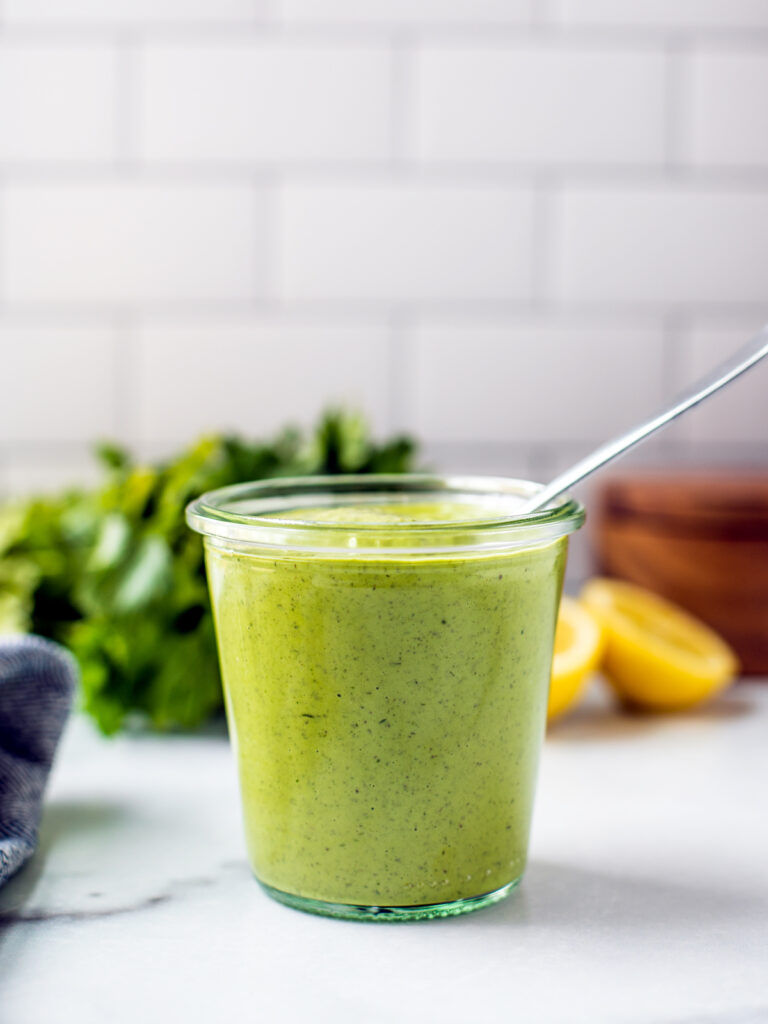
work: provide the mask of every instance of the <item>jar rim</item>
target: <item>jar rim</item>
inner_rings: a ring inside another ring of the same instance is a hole
[[[277,478],[237,484],[206,492],[186,506],[187,525],[214,543],[249,548],[313,551],[359,556],[369,549],[379,555],[414,550],[421,554],[470,549],[490,550],[539,546],[561,538],[581,527],[585,516],[583,505],[566,495],[539,511],[515,515],[514,506],[535,495],[543,486],[532,481],[501,477],[408,473],[404,474],[347,474]],[[278,514],[306,507],[392,503],[407,503],[415,497],[422,501],[460,500],[489,508],[489,515],[457,520],[381,522],[332,522],[282,517]]]

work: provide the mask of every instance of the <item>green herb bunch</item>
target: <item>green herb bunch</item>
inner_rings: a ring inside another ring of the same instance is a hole
[[[354,414],[336,411],[327,413],[309,436],[290,428],[268,443],[252,442],[234,437],[206,437],[171,460],[152,465],[136,463],[125,449],[104,445],[97,451],[107,478],[100,488],[32,500],[0,509],[0,632],[32,632],[57,640],[72,649],[82,669],[82,704],[104,733],[115,733],[129,723],[140,722],[161,730],[196,727],[222,710],[222,698],[212,618],[206,586],[201,538],[188,529],[183,518],[186,504],[204,491],[238,482],[283,476],[407,471],[412,465],[414,446],[408,438],[397,438],[380,445],[372,442],[364,419]]]

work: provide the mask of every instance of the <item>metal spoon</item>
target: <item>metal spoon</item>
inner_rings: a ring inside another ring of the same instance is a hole
[[[542,509],[555,498],[609,461],[622,454],[654,432],[702,401],[757,363],[768,354],[768,323],[761,331],[732,356],[675,399],[673,403],[618,437],[604,444],[559,475],[525,503],[520,510],[520,514],[527,514]]]

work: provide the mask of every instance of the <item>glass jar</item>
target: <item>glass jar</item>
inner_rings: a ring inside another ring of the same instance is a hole
[[[567,536],[583,523],[583,507],[568,498],[534,514],[519,515],[521,501],[537,491],[539,484],[497,478],[396,475],[297,478],[238,485],[204,495],[187,508],[188,524],[203,534],[229,726],[238,765],[248,852],[256,878],[273,897],[300,909],[341,917],[397,920],[451,915],[495,902],[510,892],[522,877],[526,859],[538,761],[544,732],[556,619],[566,559]]]

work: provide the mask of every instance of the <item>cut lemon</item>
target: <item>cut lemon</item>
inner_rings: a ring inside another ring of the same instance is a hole
[[[602,648],[602,630],[599,620],[573,598],[562,596],[556,632],[547,717],[551,719],[563,713],[576,702],[590,673],[594,670],[600,659]]]
[[[626,701],[650,710],[679,710],[701,702],[723,689],[732,681],[738,670],[738,660],[729,646],[709,627],[664,598],[637,586],[613,580],[597,578],[587,583],[579,598],[601,621],[605,632],[604,672],[615,691]]]

